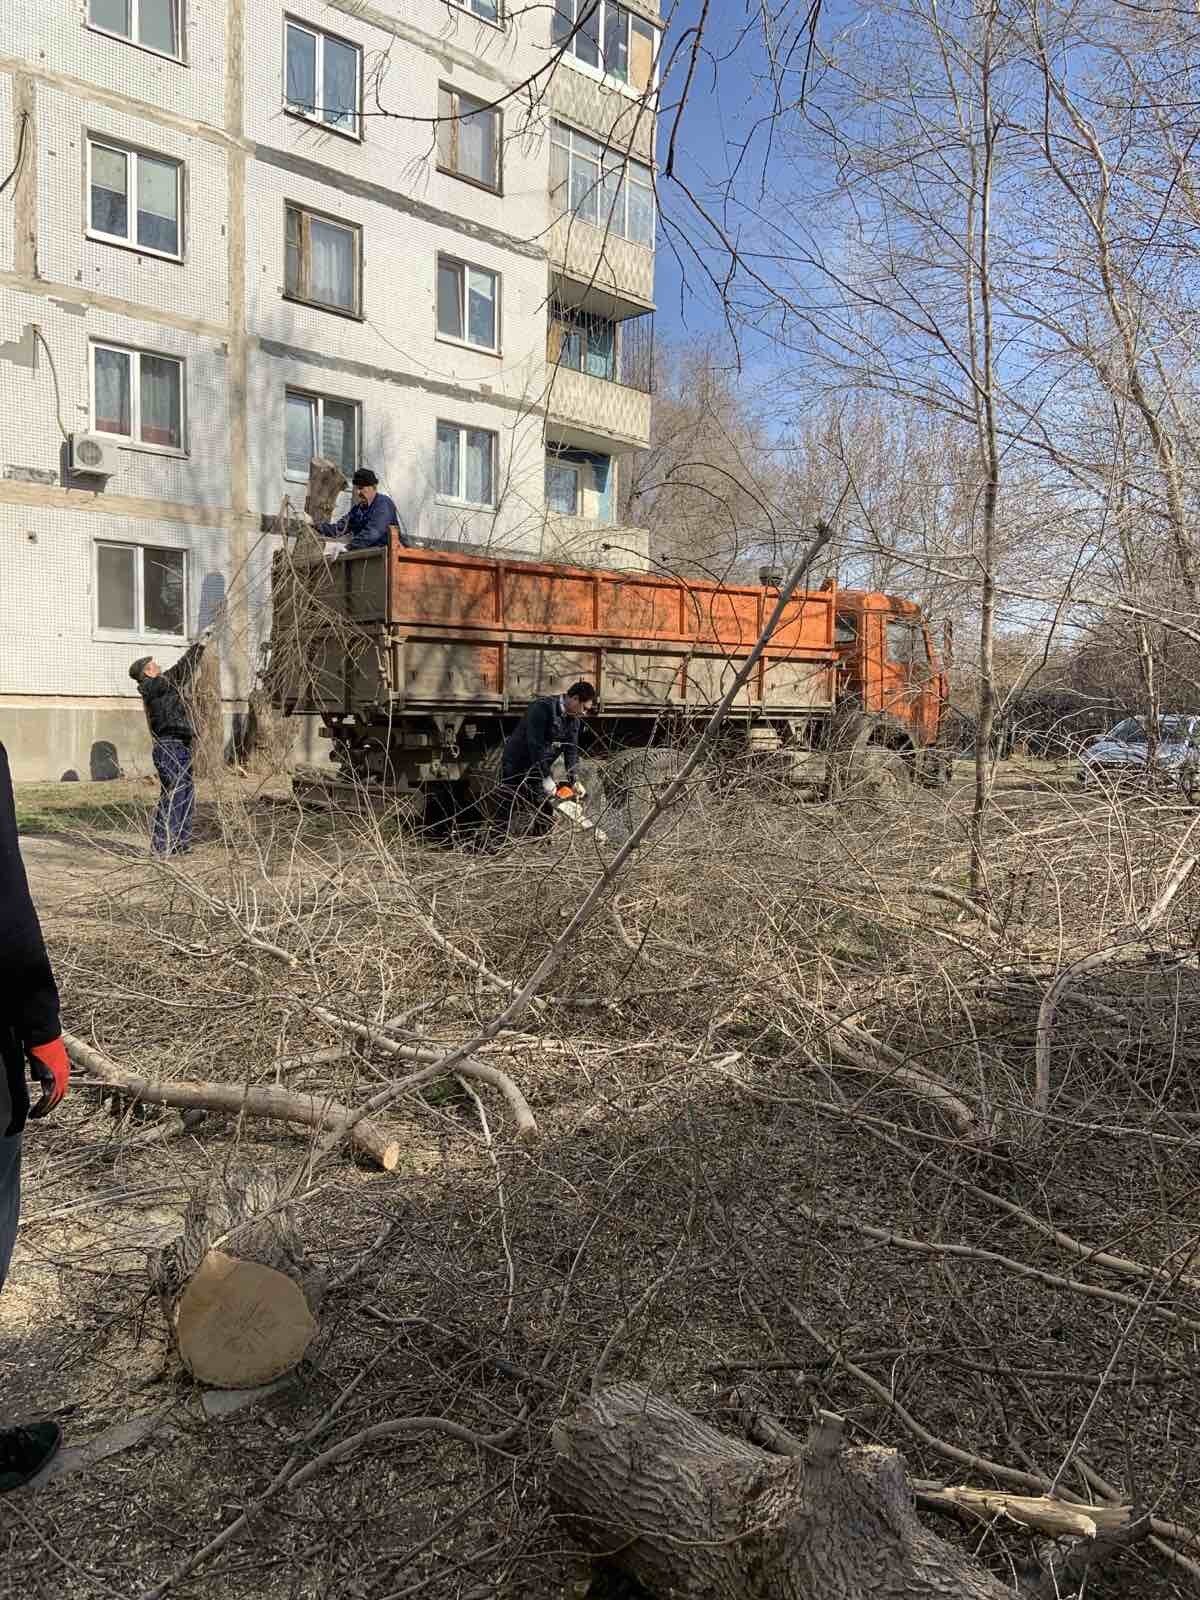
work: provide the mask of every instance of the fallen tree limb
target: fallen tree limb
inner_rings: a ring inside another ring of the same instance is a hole
[[[213,1082],[153,1081],[126,1070],[101,1051],[70,1034],[63,1035],[70,1059],[106,1086],[117,1089],[134,1100],[184,1110],[198,1110],[294,1123],[315,1129],[333,1130],[342,1126],[349,1114],[346,1108],[327,1097],[291,1093],[273,1086],[247,1086]],[[355,1149],[386,1172],[395,1171],[400,1159],[400,1142],[365,1118],[354,1125],[350,1135]]]

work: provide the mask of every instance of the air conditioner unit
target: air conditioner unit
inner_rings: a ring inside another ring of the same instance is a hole
[[[109,478],[116,473],[118,464],[118,451],[115,442],[106,437],[92,434],[73,434],[71,438],[70,459],[71,470],[75,473]]]

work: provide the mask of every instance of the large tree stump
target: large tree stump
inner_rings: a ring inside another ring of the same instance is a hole
[[[922,1526],[915,1513],[899,1453],[876,1446],[841,1450],[840,1423],[816,1429],[801,1459],[774,1456],[712,1430],[672,1403],[624,1382],[597,1395],[555,1428],[557,1500],[584,1538],[657,1596],[703,1600],[1011,1600],[1011,1591],[976,1562]]]
[[[274,1179],[239,1169],[213,1178],[205,1191],[191,1197],[180,1238],[152,1256],[148,1265],[173,1339],[184,1365],[201,1382],[225,1388],[248,1388],[264,1384],[290,1370],[300,1361],[317,1331],[316,1315],[324,1292],[324,1276],[308,1262]]]

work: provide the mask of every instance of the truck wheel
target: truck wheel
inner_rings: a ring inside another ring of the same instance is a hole
[[[612,757],[605,765],[605,778],[609,801],[599,823],[612,843],[621,845],[645,818],[661,794],[678,774],[687,758],[686,751],[667,748],[632,749]],[[651,837],[662,837],[677,825],[684,813],[694,811],[710,792],[708,782],[697,773],[669,816],[661,817]]]
[[[900,798],[911,789],[913,776],[910,763],[903,753],[883,745],[868,744],[855,747],[835,761],[837,793],[843,799],[887,800]]]

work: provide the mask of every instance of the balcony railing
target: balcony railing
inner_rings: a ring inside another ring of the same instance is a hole
[[[552,365],[649,394],[654,392],[654,316],[653,312],[620,321],[552,304],[549,315],[547,360]]]

